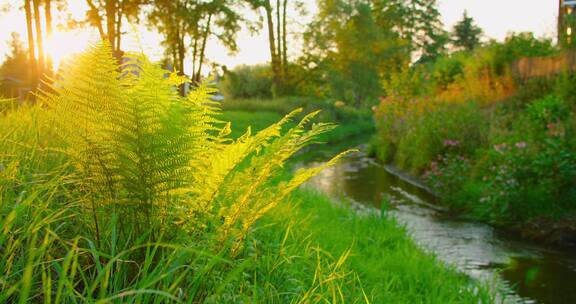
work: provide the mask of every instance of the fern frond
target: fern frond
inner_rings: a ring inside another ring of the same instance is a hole
[[[66,150],[69,155],[74,161],[78,170],[96,191],[107,193],[112,197],[113,175],[109,166],[112,152],[106,142],[107,133],[112,114],[115,110],[120,109],[119,104],[124,95],[122,86],[119,80],[119,66],[115,61],[109,48],[103,45],[90,47],[87,52],[76,57],[74,63],[66,65],[48,93],[39,94],[39,101],[50,109],[51,118],[54,128],[63,140],[68,143]]]
[[[276,123],[253,135],[250,128],[238,139],[230,138],[232,124],[222,121],[220,103],[210,100],[216,90],[210,82],[201,83],[186,97],[180,97],[176,88],[187,80],[177,75],[168,73],[142,55],[130,54],[130,59],[120,66],[112,55],[108,46],[104,43],[92,47],[57,77],[50,91],[40,94],[40,101],[46,106],[51,129],[59,135],[63,149],[79,176],[77,185],[95,204],[87,208],[96,214],[96,210],[110,210],[121,213],[121,218],[136,228],[136,233],[146,229],[161,229],[164,223],[180,223],[187,232],[200,233],[206,228],[219,233],[218,238],[224,242],[232,240],[235,245],[233,252],[238,250],[252,225],[267,212],[278,204],[293,190],[321,170],[335,163],[348,152],[339,155],[320,167],[297,171],[291,180],[281,183],[275,181],[289,158],[306,146],[317,142],[320,135],[333,129],[336,125],[323,123],[311,124],[319,112],[308,113],[295,127],[286,130],[286,125],[303,110],[295,110]]]
[[[192,191],[198,195],[194,197],[194,212],[198,212],[201,210],[208,211],[215,206],[210,204],[218,195],[219,189],[226,188],[225,181],[243,161],[253,154],[257,154],[275,138],[280,137],[282,128],[295,116],[303,110],[297,109],[287,115],[278,122],[259,132],[255,136],[251,136],[250,129],[242,136],[233,143],[213,152],[210,162],[206,163],[204,170],[199,172],[196,176]],[[231,126],[228,124],[222,129],[224,133],[229,133],[226,129]]]
[[[232,189],[221,193],[222,197],[220,201],[227,202],[235,202],[231,205],[224,205],[220,211],[220,215],[225,219],[221,229],[221,237],[226,238],[232,236],[238,240],[242,240],[248,228],[264,213],[285,197],[283,190],[272,187],[273,196],[270,196],[270,180],[279,173],[287,159],[311,142],[320,135],[334,128],[334,124],[314,124],[309,130],[305,129],[310,120],[319,113],[315,112],[305,116],[296,127],[289,130],[284,135],[280,136],[267,145],[264,152],[252,158],[249,166],[245,169],[235,173],[227,180],[227,184],[233,186],[224,188],[223,190]],[[248,184],[242,182],[246,180],[252,181]],[[335,162],[338,158],[328,164],[329,165]],[[297,185],[296,180],[292,185]]]

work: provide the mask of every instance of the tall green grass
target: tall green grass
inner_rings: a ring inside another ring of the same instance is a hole
[[[185,100],[178,97],[174,87],[180,81],[173,75],[168,80],[159,68],[140,56],[139,77],[114,75],[118,70],[106,46],[98,46],[77,61],[80,65],[65,73],[50,95],[41,95],[39,104],[17,107],[0,116],[0,303],[335,303],[378,302],[390,299],[401,301],[438,302],[485,299],[485,291],[418,250],[391,221],[376,218],[362,219],[345,210],[333,208],[328,200],[317,195],[288,196],[291,191],[324,167],[301,170],[286,175],[286,160],[305,146],[318,140],[317,135],[332,129],[332,124],[314,124],[308,131],[305,127],[314,114],[305,116],[302,122],[288,129],[281,128],[288,118],[256,133],[246,133],[239,138],[230,137],[230,124],[223,124],[218,109],[208,101],[210,89],[203,86]],[[423,286],[439,287],[434,271],[452,285],[443,291],[428,292]],[[269,122],[259,116],[249,123],[261,128]],[[394,264],[393,259],[414,258]],[[388,258],[379,253],[388,251]],[[269,114],[270,120],[279,118]]]
[[[87,218],[83,218],[78,198],[70,198],[66,188],[71,177],[60,173],[41,181],[33,178],[27,182],[28,172],[10,167],[2,169],[2,216],[0,222],[0,302],[26,303],[30,302],[57,303],[93,302],[98,303],[309,303],[415,303],[490,303],[491,299],[488,291],[461,275],[447,268],[417,248],[393,221],[373,216],[364,218],[353,214],[350,210],[335,207],[326,197],[310,192],[299,192],[280,208],[260,221],[246,240],[245,251],[231,260],[224,251],[215,252],[180,235],[159,237],[155,243],[149,243],[145,235],[134,235],[135,241],[129,246],[118,238],[122,218],[114,217],[108,226],[100,227],[103,233],[101,248],[97,246]],[[38,164],[31,158],[24,158],[21,163],[24,168],[32,168]],[[57,158],[46,165],[65,169]],[[11,196],[8,189],[27,191]]]
[[[492,303],[496,301],[493,294],[489,289],[448,267],[417,247],[407,234],[393,219],[382,216],[378,213],[365,216],[358,215],[345,206],[338,207],[328,198],[314,191],[302,190],[292,196],[292,204],[285,204],[263,219],[253,233],[254,242],[252,249],[262,262],[258,270],[261,282],[275,282],[274,286],[281,286],[280,293],[294,293],[304,281],[306,285],[318,283],[337,281],[341,282],[335,291],[328,287],[317,286],[323,298],[307,298],[309,302],[346,303],[362,302],[379,303]],[[338,273],[328,273],[321,269],[316,269],[321,264]]]
[[[31,302],[56,303],[92,302],[97,303],[318,303],[491,303],[493,299],[487,289],[446,267],[416,247],[394,221],[374,215],[362,217],[345,208],[338,208],[324,196],[308,191],[298,192],[279,208],[261,220],[246,240],[246,250],[231,260],[224,251],[214,252],[181,236],[160,238],[157,242],[149,243],[145,237],[139,235],[131,246],[118,241],[120,218],[114,218],[109,226],[102,228],[104,245],[99,249],[84,226],[79,227],[81,205],[66,200],[66,175],[45,181],[41,187],[35,186],[33,192],[20,198],[17,205],[2,204],[3,215],[0,221],[0,270],[0,302],[26,303]]]

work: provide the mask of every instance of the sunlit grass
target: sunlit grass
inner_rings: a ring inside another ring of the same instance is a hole
[[[335,208],[327,198],[306,192],[289,195],[301,184],[346,154],[341,154],[319,167],[290,171],[288,159],[307,146],[320,140],[318,136],[333,129],[330,123],[310,123],[316,112],[304,116],[296,124],[297,111],[287,116],[269,112],[237,112],[221,115],[217,105],[208,101],[212,89],[203,85],[186,98],[179,97],[173,88],[176,75],[166,80],[162,70],[141,58],[140,77],[125,79],[114,74],[117,70],[105,46],[97,46],[79,60],[79,66],[63,74],[62,82],[35,104],[19,106],[0,116],[0,289],[0,303],[124,303],[353,303],[435,301],[445,303],[484,299],[488,294],[484,288],[440,264],[432,257],[422,253],[392,221],[374,216],[363,218],[346,209]],[[235,139],[229,132],[254,124],[254,131]],[[347,130],[363,130],[349,120]],[[232,129],[221,118],[232,121]],[[451,287],[441,287],[441,282],[448,282]]]

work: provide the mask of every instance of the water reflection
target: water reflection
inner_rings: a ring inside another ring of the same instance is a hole
[[[454,265],[459,269],[473,277],[493,282],[496,278],[510,294],[506,301],[525,303],[576,303],[576,260],[571,252],[547,248],[521,241],[492,228],[486,224],[455,220],[436,210],[434,196],[427,192],[387,172],[385,168],[361,152],[350,157],[337,166],[327,169],[309,182],[307,186],[318,189],[335,198],[346,198],[373,208],[379,208],[385,197],[392,207],[389,214],[405,225],[415,241],[423,248],[436,254],[441,260]],[[313,166],[318,164],[316,160],[323,160],[327,157],[320,152],[317,156],[300,163],[298,166]]]

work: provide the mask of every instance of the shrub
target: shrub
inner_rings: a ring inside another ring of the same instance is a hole
[[[573,191],[576,165],[576,156],[565,147],[558,139],[549,138],[542,143],[530,142],[503,143],[495,146],[493,151],[489,151],[489,161],[484,164],[482,182],[487,186],[480,200],[480,204],[476,208],[483,217],[502,222],[525,220],[541,216],[558,216],[568,208],[573,208],[571,201],[575,196]]]
[[[554,123],[550,123],[551,113],[561,113],[550,110],[556,108],[560,100],[554,96],[534,101],[528,109],[521,113],[507,114],[497,111],[492,117],[493,130],[489,133],[489,144],[480,145],[470,159],[449,151],[432,164],[426,178],[431,187],[443,197],[443,202],[455,209],[472,215],[477,218],[496,223],[515,223],[532,220],[539,217],[554,218],[571,214],[576,206],[573,204],[576,193],[576,155],[568,133],[569,128],[562,119],[567,120],[567,113],[553,118]]]
[[[441,89],[446,89],[448,85],[454,82],[463,72],[463,66],[465,62],[466,56],[466,52],[459,52],[449,56],[441,57],[436,60],[431,68],[432,71],[430,73],[434,81],[434,86]]]
[[[251,66],[245,65],[241,65],[230,71],[225,74],[222,83],[222,90],[226,97],[231,98],[272,98],[272,73],[271,68],[267,65],[257,65]]]
[[[425,182],[439,195],[446,199],[442,202],[448,205],[454,210],[462,211],[469,207],[467,197],[463,200],[463,195],[453,195],[456,193],[467,193],[465,188],[468,182],[469,175],[471,168],[471,160],[456,154],[439,155],[438,158],[430,163],[430,166],[423,176]]]
[[[565,73],[559,76],[556,82],[554,90],[556,95],[564,100],[570,108],[572,110],[576,110],[576,87],[574,84],[576,79],[576,75]]]
[[[531,119],[538,125],[544,128],[548,126],[549,124],[553,124],[566,119],[570,113],[568,108],[563,101],[558,97],[554,95],[549,95],[545,97],[534,101],[529,104],[527,109]]]
[[[554,46],[551,39],[537,39],[532,32],[523,32],[521,33],[514,33],[506,37],[505,41],[502,45],[499,54],[498,59],[501,65],[512,62],[514,60],[524,57],[544,57],[558,54],[560,50]]]
[[[393,160],[401,167],[416,173],[422,172],[435,158],[450,149],[456,149],[465,155],[471,155],[475,149],[484,141],[485,127],[485,122],[479,107],[474,104],[452,105],[437,105],[433,108],[428,110],[422,109],[417,105],[425,100],[403,101],[398,100],[398,102],[390,101],[381,105],[378,110],[377,119],[379,136],[377,151],[387,160]]]

